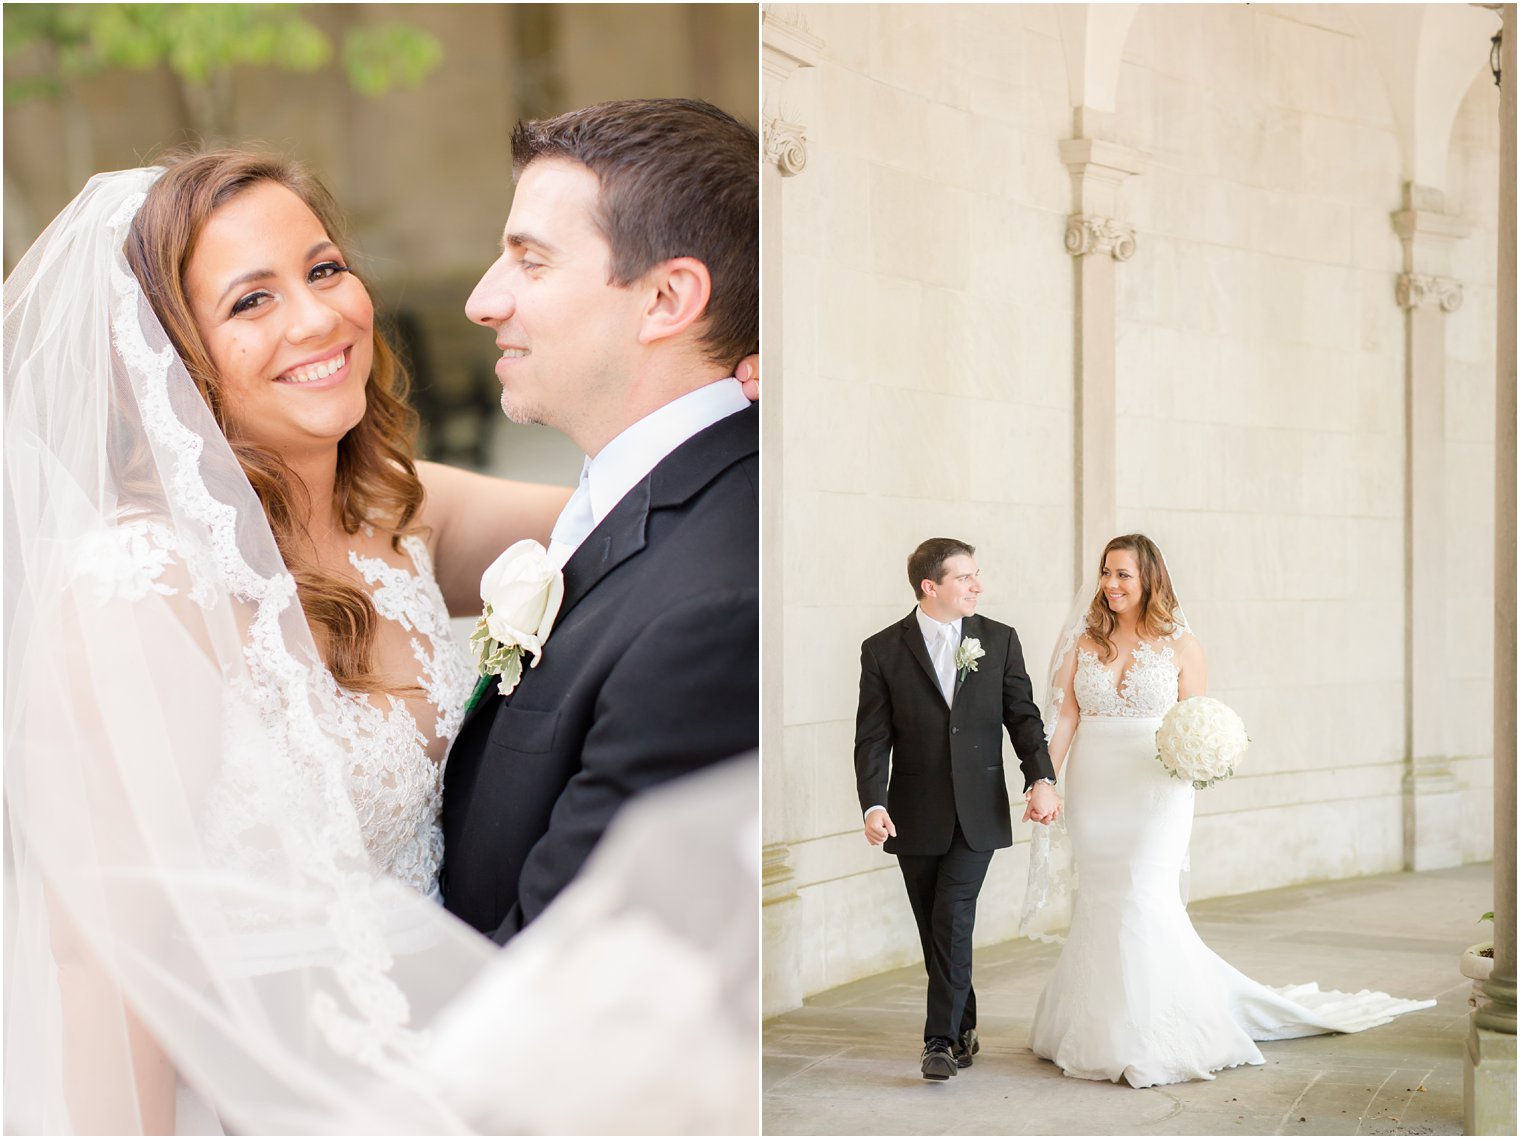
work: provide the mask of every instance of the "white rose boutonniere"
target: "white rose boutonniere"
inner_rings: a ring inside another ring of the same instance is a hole
[[[471,711],[488,690],[490,677],[500,675],[499,690],[503,696],[510,694],[522,676],[524,653],[532,653],[531,667],[536,667],[543,657],[544,645],[553,627],[564,594],[563,575],[548,558],[545,548],[536,541],[529,539],[517,542],[501,554],[484,573],[481,584],[483,613],[469,641],[477,656],[477,669],[481,676],[467,708]]]
[[[978,662],[985,654],[978,639],[973,637],[967,637],[960,643],[955,656],[955,663],[958,673],[958,680],[964,682],[969,672],[978,670]]]

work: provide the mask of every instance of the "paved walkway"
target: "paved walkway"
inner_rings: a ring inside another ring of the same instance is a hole
[[[1380,989],[1406,998],[1436,998],[1439,1004],[1362,1033],[1263,1043],[1266,1065],[1222,1071],[1215,1080],[1144,1089],[1067,1078],[1026,1047],[1033,1010],[1058,948],[1019,940],[977,951],[975,965],[983,1043],[974,1065],[945,1083],[925,1081],[917,1074],[925,978],[919,965],[868,978],[811,998],[804,1007],[766,1022],[763,1040],[763,1126],[766,1134],[1123,1134],[1454,1135],[1461,1134],[1463,1062],[1470,984],[1457,970],[1462,949],[1490,935],[1474,919],[1491,906],[1491,866],[1484,864],[1454,870],[1397,874],[1270,891],[1196,903],[1189,910],[1204,941],[1244,973],[1269,985],[1314,980],[1326,989]]]

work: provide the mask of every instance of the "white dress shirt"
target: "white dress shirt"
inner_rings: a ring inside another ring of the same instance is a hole
[[[959,646],[962,634],[962,618],[958,618],[948,623],[942,623],[928,616],[920,605],[915,614],[931,660],[938,668],[942,645],[948,629],[951,646]],[[948,703],[953,693],[953,678],[950,692],[946,697]]]
[[[920,606],[916,609],[915,614],[931,662],[938,670],[940,648],[947,629],[951,631],[952,636],[951,643],[958,646],[962,632],[962,617],[948,623],[942,623],[928,616]],[[862,818],[868,817],[873,810],[886,810],[883,805],[877,804],[867,809]]]
[[[581,475],[590,499],[590,523],[575,542],[551,541],[549,556],[561,568],[585,536],[605,519],[623,497],[675,449],[709,426],[750,406],[738,379],[727,378],[706,385],[680,397],[648,414],[608,442],[594,458],[586,457]],[[584,510],[579,489],[565,510]]]

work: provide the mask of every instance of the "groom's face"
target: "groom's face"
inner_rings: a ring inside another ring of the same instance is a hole
[[[549,424],[585,447],[584,438],[595,436],[596,424],[619,404],[638,336],[641,296],[636,286],[622,287],[610,283],[611,250],[594,220],[600,185],[591,169],[566,159],[548,158],[532,161],[520,175],[503,239],[502,254],[478,283],[465,307],[469,319],[495,330],[500,357],[494,369],[502,385],[502,409],[514,422]]]
[[[946,622],[959,618],[973,615],[982,589],[977,564],[972,556],[961,554],[947,558],[943,564],[943,572],[939,581],[925,582],[923,604],[926,613],[933,618]]]

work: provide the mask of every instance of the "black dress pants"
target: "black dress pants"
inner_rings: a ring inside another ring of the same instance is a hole
[[[928,979],[927,1006],[924,1039],[943,1037],[954,1040],[976,1024],[975,998],[971,980],[973,933],[977,901],[993,852],[970,850],[957,823],[949,850],[941,855],[897,855],[920,935]]]

